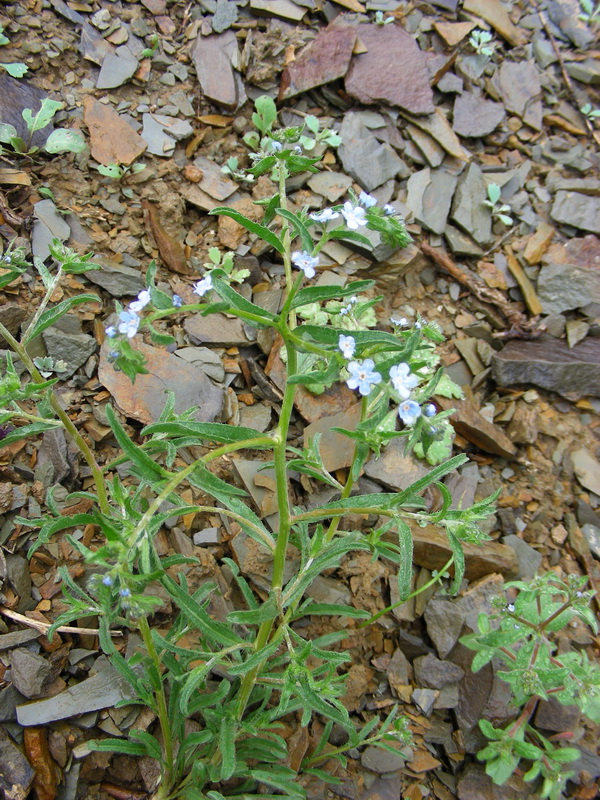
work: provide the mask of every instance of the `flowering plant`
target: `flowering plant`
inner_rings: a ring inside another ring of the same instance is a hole
[[[316,714],[325,722],[319,736],[301,760],[300,771],[327,781],[335,780],[320,767],[327,760],[344,762],[344,751],[373,742],[396,753],[409,745],[407,726],[394,710],[382,723],[376,715],[358,731],[343,704],[343,669],[350,656],[331,648],[394,607],[373,616],[351,605],[313,602],[305,593],[320,573],[339,567],[344,557],[355,550],[386,559],[396,571],[401,603],[412,595],[412,525],[434,523],[446,531],[452,555],[436,580],[453,567],[453,590],[460,588],[464,572],[463,541],[478,542],[485,538],[476,525],[492,511],[494,496],[468,509],[454,509],[443,478],[468,461],[466,455],[451,456],[449,411],[438,412],[432,396],[457,392],[437,367],[436,344],[443,340],[437,327],[424,321],[392,320],[387,330],[375,329],[373,280],[353,281],[344,286],[306,285],[320,270],[322,249],[333,239],[368,247],[367,229],[398,248],[411,240],[393,206],[380,208],[375,198],[363,192],[336,206],[316,212],[288,209],[287,178],[302,172],[315,172],[318,159],[304,155],[302,141],[311,132],[319,146],[335,144],[340,137],[306,119],[306,126],[273,131],[278,112],[271,100],[260,98],[254,120],[262,134],[245,176],[271,175],[277,183],[259,224],[230,207],[217,207],[211,213],[232,218],[277,253],[284,267],[281,308],[269,311],[234,288],[247,276],[234,268],[233,257],[212,247],[205,271],[192,285],[198,302],[186,302],[156,286],[156,264],[147,269],[145,289],[105,327],[112,365],[133,380],[147,370],[135,340],[146,332],[156,345],[173,344],[175,338],[159,327],[166,318],[187,313],[228,313],[257,328],[272,328],[283,340],[287,378],[276,427],[265,433],[245,427],[194,421],[192,410],[176,415],[172,396],[158,421],[144,427],[141,444],[132,440],[109,405],[105,413],[122,455],[102,466],[53,393],[55,379],[45,380],[27,354],[25,343],[73,305],[96,297],[82,295],[37,314],[20,343],[0,324],[0,332],[31,377],[23,386],[9,359],[0,387],[0,425],[11,418],[32,423],[9,432],[3,443],[59,425],[74,439],[90,469],[95,488],[72,493],[67,499],[86,500],[90,510],[70,516],[61,516],[50,489],[46,517],[19,520],[21,525],[40,530],[32,550],[74,526],[92,526],[103,538],[91,546],[71,537],[69,541],[95,576],[84,587],[62,571],[67,610],[56,619],[52,629],[82,616],[98,615],[101,646],[142,702],[154,711],[159,724],[153,732],[132,730],[127,739],[101,739],[92,744],[96,749],[150,757],[158,762],[160,774],[155,797],[212,800],[269,796],[264,788],[291,797],[305,797],[304,788],[289,765],[280,720],[308,725]],[[271,565],[270,589],[257,593],[234,561],[224,559],[245,607],[218,621],[209,614],[208,603],[218,587],[211,580],[193,588],[187,581],[196,560],[180,555],[161,555],[154,540],[168,518],[193,514],[219,514],[234,535],[249,537]],[[353,441],[353,457],[344,478],[326,470],[317,435],[300,449],[287,441],[298,387],[327,387],[338,380],[354,391],[361,418],[354,428],[331,429]],[[241,489],[210,471],[209,464],[238,451],[267,453],[274,468],[278,518],[271,530],[253,510]],[[415,447],[436,466],[401,492],[361,493],[359,479],[366,460],[397,436],[405,439],[407,451]],[[338,497],[314,509],[293,504],[289,483],[290,469],[335,490]],[[350,623],[317,638],[309,638],[298,620],[313,616],[347,619]],[[114,628],[138,629],[145,650],[126,658],[110,638]],[[178,611],[168,630],[151,627],[150,617],[164,602],[156,596],[157,586]],[[61,272],[89,268],[89,260],[55,246],[52,252]],[[334,747],[328,742],[335,723],[346,731],[347,744]],[[438,487],[442,507],[430,508],[423,494],[428,487]],[[45,305],[56,284],[56,277],[37,264],[48,290]],[[177,466],[180,451],[202,447],[184,468]],[[38,403],[34,416],[24,409],[24,400]],[[127,463],[127,480],[120,480],[116,467]],[[292,544],[299,555],[293,566],[288,557]],[[310,321],[323,313],[329,324]]]

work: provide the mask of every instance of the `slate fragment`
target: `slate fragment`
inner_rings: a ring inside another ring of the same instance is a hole
[[[49,327],[42,335],[48,355],[56,360],[63,360],[66,364],[65,370],[57,373],[62,380],[66,379],[72,376],[87,360],[96,351],[96,340],[91,336],[85,333],[75,334],[69,333]]]
[[[520,117],[524,123],[538,131],[542,130],[542,116],[541,87],[539,73],[533,61],[525,61],[513,62],[504,60],[495,77],[496,84],[507,111]]]
[[[88,127],[90,135],[90,147],[92,157],[101,164],[106,165],[113,163],[129,165],[146,150],[147,145],[139,135],[111,106],[100,103],[88,95],[83,98],[84,118],[84,123]]]
[[[110,341],[106,340],[102,348],[99,366],[99,379],[112,395],[116,404],[125,414],[146,424],[156,421],[160,415],[167,400],[167,389],[176,389],[175,404],[175,413],[180,413],[194,405],[200,406],[193,418],[198,421],[214,421],[221,412],[223,400],[223,390],[213,384],[200,369],[167,352],[161,348],[155,348],[138,341],[132,342],[133,347],[144,354],[149,374],[138,375],[134,384],[121,373],[116,372],[113,367],[107,360],[107,356],[110,351]]]
[[[486,100],[473,92],[464,92],[456,96],[454,106],[452,127],[457,134],[467,137],[481,137],[489,134],[502,123],[505,116],[504,105]]]
[[[202,91],[205,97],[229,110],[233,110],[242,103],[245,98],[240,92],[240,86],[234,74],[234,66],[238,65],[239,55],[237,39],[233,31],[228,30],[223,33],[206,36],[198,36],[191,50],[191,55]]]
[[[212,314],[205,316],[197,314],[185,319],[184,328],[193,344],[230,347],[248,345],[248,340],[245,334],[242,321],[237,318],[230,318],[220,314]]]
[[[455,193],[450,218],[457,226],[474,239],[478,245],[487,245],[492,237],[491,215],[484,202],[487,198],[487,184],[479,166],[472,161],[467,168],[460,176]]]
[[[441,169],[431,171],[427,169],[413,174],[408,181],[408,194],[407,205],[413,213],[415,220],[434,233],[442,234],[445,229],[453,195],[458,181],[458,176]]]
[[[216,9],[212,21],[212,27],[215,33],[221,33],[232,26],[238,17],[238,8],[236,3],[229,0],[217,0]]]
[[[581,6],[579,0],[549,0],[547,8],[547,12],[550,19],[571,41],[578,48],[585,51],[590,44],[594,41],[594,33],[579,16],[581,12]]]
[[[24,648],[17,648],[10,653],[12,683],[18,691],[28,699],[33,699],[43,695],[45,687],[53,672],[52,665],[44,658]]]
[[[449,419],[456,431],[483,450],[509,459],[515,456],[516,448],[504,433],[501,428],[488,420],[479,413],[469,399],[459,400],[436,397],[436,401],[444,409],[454,408],[456,410]]]
[[[0,790],[6,800],[26,800],[35,776],[35,772],[20,749],[16,745],[4,727],[0,727]]]
[[[600,464],[586,448],[580,448],[570,454],[576,476],[579,483],[587,489],[595,494],[600,495]]]
[[[35,770],[35,777],[33,787],[38,800],[55,800],[58,788],[58,770],[51,756],[48,744],[47,733],[45,729],[41,727],[24,728],[24,746],[28,760]]]
[[[527,37],[524,31],[513,24],[510,19],[507,11],[500,0],[465,0],[463,7],[463,11],[474,14],[487,22],[514,47],[525,44]]]
[[[405,164],[388,143],[379,143],[366,126],[360,113],[351,112],[345,115],[340,130],[342,141],[338,153],[346,172],[352,176],[366,191],[370,192],[397,175],[402,169]]]
[[[129,49],[122,45],[120,55],[115,52],[107,53],[103,59],[101,68],[96,85],[96,89],[109,89],[116,88],[124,84],[134,75],[138,68],[138,62]]]
[[[33,116],[39,111],[42,101],[49,97],[48,93],[32,85],[25,79],[18,80],[13,78],[1,69],[0,74],[0,122],[11,124],[16,129],[19,136],[27,141],[29,135],[26,123],[22,116],[22,111],[27,108],[31,109]],[[45,143],[54,126],[51,121],[46,127],[34,133],[32,139],[32,144],[41,148]]]
[[[279,100],[284,100],[311,89],[333,81],[345,75],[349,66],[356,40],[356,30],[350,26],[338,24],[334,24],[320,31],[316,38],[304,48],[296,58],[283,72],[280,85]]]
[[[570,225],[577,228],[594,233],[600,234],[600,197],[568,191],[558,191],[550,213],[553,219],[557,222]]]
[[[360,420],[360,402],[348,409],[332,416],[322,418],[308,425],[304,430],[304,445],[306,446],[316,433],[321,433],[319,447],[324,466],[330,472],[350,466],[353,460],[354,450],[354,441],[348,437],[331,430],[335,427],[341,427],[353,431]]]
[[[117,263],[111,263],[108,259],[101,257],[94,259],[101,265],[101,269],[89,271],[86,275],[86,279],[101,287],[114,297],[133,296],[138,294],[145,286],[144,280],[139,270],[124,266]]]
[[[43,199],[34,204],[34,214],[35,220],[33,224],[32,241],[32,252],[44,262],[50,255],[49,246],[55,237],[64,242],[70,238],[70,228],[58,211],[52,199]]]
[[[479,545],[466,542],[462,542],[466,562],[465,577],[470,581],[498,572],[510,578],[516,577],[517,571],[517,561],[516,556],[512,548],[494,541],[486,541]],[[421,527],[411,524],[414,544],[413,562],[430,570],[440,569],[446,564],[452,554],[447,537],[431,524]]]
[[[537,294],[542,304],[544,314],[556,314],[564,311],[583,307],[592,302],[600,302],[600,271],[596,269],[591,269],[567,263],[556,263],[543,267],[538,276]]]
[[[520,384],[531,384],[555,392],[568,399],[578,400],[586,396],[600,396],[600,338],[589,337],[571,349],[565,341],[556,339],[550,336],[543,336],[534,340],[514,340],[509,342],[500,353],[494,354],[492,358],[492,372],[494,379],[499,386],[512,386]]]
[[[357,29],[358,38],[368,50],[353,59],[345,80],[345,87],[348,94],[367,105],[383,102],[406,109],[414,114],[430,114],[434,112],[433,93],[429,83],[427,66],[425,57],[412,37],[397,25],[378,26],[374,24],[358,24]]]

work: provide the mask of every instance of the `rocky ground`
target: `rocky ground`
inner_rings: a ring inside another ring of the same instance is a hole
[[[581,110],[598,102],[600,58],[593,27],[579,18],[579,0],[432,0],[425,2],[335,0],[116,0],[1,0],[0,23],[10,41],[0,52],[3,62],[25,62],[30,72],[18,81],[0,70],[0,119],[24,133],[21,112],[48,96],[65,102],[56,124],[82,131],[90,148],[78,156],[0,159],[0,248],[15,238],[42,260],[53,236],[95,256],[102,270],[67,278],[52,301],[93,290],[100,301],[80,306],[32,344],[32,353],[66,361],[58,389],[63,406],[105,463],[118,453],[104,410],[112,402],[131,436],[161,414],[167,387],[176,387],[176,411],[198,404],[197,418],[269,430],[276,418],[285,372],[272,340],[232,319],[192,317],[164,325],[178,342],[169,351],[140,342],[151,372],[132,384],[109,365],[103,331],[117,301],[126,302],[143,288],[147,263],[155,257],[163,286],[187,299],[212,245],[235,250],[237,262],[252,271],[246,288],[256,302],[275,308],[281,296],[282,269],[268,249],[230,219],[207,216],[212,208],[227,203],[257,220],[263,211],[252,202],[273,192],[268,177],[240,186],[219,170],[232,155],[247,163],[242,137],[251,127],[252,100],[265,92],[278,99],[282,124],[294,124],[310,112],[342,133],[343,145],[327,153],[320,173],[302,175],[290,185],[292,203],[315,210],[342,199],[350,187],[367,191],[405,215],[415,243],[394,253],[373,235],[371,250],[359,251],[335,242],[324,249],[318,282],[343,284],[351,277],[376,277],[383,299],[376,310],[384,328],[391,315],[436,320],[446,335],[442,361],[465,394],[455,403],[456,450],[468,453],[470,462],[447,482],[463,506],[501,488],[497,514],[487,525],[492,541],[467,553],[467,584],[458,599],[429,589],[352,641],[346,704],[358,723],[399,703],[412,722],[413,750],[394,755],[371,748],[356,754],[334,796],[371,800],[477,800],[535,796],[517,775],[507,787],[494,788],[473,756],[483,743],[475,722],[482,716],[499,724],[512,716],[506,687],[489,667],[472,676],[469,651],[457,643],[507,578],[549,569],[587,575],[594,586],[600,583],[600,196],[598,131]],[[43,634],[62,607],[58,565],[85,583],[91,577],[73,547],[58,536],[26,561],[33,534],[16,517],[39,517],[50,485],[61,510],[67,493],[91,482],[62,433],[48,432],[38,440],[0,446],[0,571],[3,581],[0,617],[0,787],[10,799],[143,798],[154,788],[151,764],[87,751],[85,740],[154,723],[139,707],[114,708],[125,692],[98,647],[93,618],[80,621],[93,632],[63,632],[50,643]],[[198,516],[172,519],[160,536],[160,549],[199,557],[193,580],[217,579],[224,593],[213,601],[212,613],[222,618],[234,607],[223,556],[232,556],[259,592],[270,569],[252,542],[224,519]],[[322,578],[310,591],[322,602],[346,602],[374,613],[395,600],[398,586],[390,566],[359,555],[347,558],[341,570]],[[572,731],[582,753],[568,796],[586,800],[596,797],[600,764],[595,731],[572,710],[549,703],[539,707],[535,722],[548,734]],[[354,420],[355,396],[343,386],[319,396],[300,391],[292,431],[295,438]],[[370,491],[404,488],[424,470],[422,463],[404,455],[396,441],[367,465],[360,485]],[[257,461],[239,457],[224,465],[224,474],[247,489],[260,515],[273,524],[273,480]],[[33,268],[0,294],[0,321],[16,335],[43,293]],[[442,535],[415,529],[415,586],[422,586],[449,557]],[[334,471],[347,468],[349,452],[331,432],[323,437],[326,465]],[[598,654],[599,640],[581,626],[565,630],[561,644]],[[484,205],[488,185],[498,184],[512,224],[505,224]],[[477,54],[468,39],[475,28],[492,33],[492,55]],[[292,481],[300,503],[317,505],[324,498],[311,483]],[[99,174],[97,165],[143,163],[118,181]],[[318,731],[289,731],[299,760]],[[167,627],[171,610],[165,604],[154,624]],[[74,531],[89,545],[95,531]],[[324,788],[308,785],[313,797],[324,797]]]

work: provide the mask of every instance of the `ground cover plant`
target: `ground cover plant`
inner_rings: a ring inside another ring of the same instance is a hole
[[[287,378],[278,425],[267,433],[224,424],[194,422],[191,411],[175,415],[172,397],[159,420],[142,430],[143,445],[133,443],[110,406],[106,415],[123,455],[103,469],[52,392],[61,365],[29,358],[26,345],[76,305],[96,298],[81,294],[50,307],[50,300],[62,277],[95,268],[91,259],[54,242],[52,268],[34,262],[47,292],[19,341],[0,323],[0,332],[17,358],[7,356],[0,388],[0,426],[17,425],[4,436],[4,444],[60,426],[73,438],[92,473],[94,488],[71,493],[70,499],[91,501],[90,510],[65,519],[48,491],[48,517],[18,520],[38,533],[33,550],[60,532],[79,525],[95,525],[105,540],[94,549],[71,537],[70,542],[95,569],[95,579],[87,590],[62,571],[67,608],[50,630],[85,616],[99,617],[101,647],[135,692],[135,701],[153,710],[159,723],[155,730],[131,730],[128,739],[103,739],[91,744],[96,749],[156,759],[162,776],[155,797],[221,800],[225,797],[305,796],[301,783],[286,761],[289,753],[280,722],[297,714],[304,727],[317,715],[325,724],[319,742],[299,767],[302,773],[333,781],[323,764],[330,760],[344,761],[347,750],[373,743],[396,752],[410,743],[406,722],[395,711],[356,730],[342,702],[346,654],[333,648],[353,633],[347,628],[310,640],[295,623],[307,616],[334,616],[354,620],[355,629],[374,620],[353,606],[315,603],[304,596],[312,581],[352,551],[363,551],[397,566],[400,602],[412,595],[412,535],[409,522],[437,525],[447,536],[453,555],[435,580],[453,569],[451,592],[459,591],[464,575],[463,543],[484,541],[478,525],[494,509],[494,496],[469,508],[452,508],[452,497],[442,479],[467,461],[466,455],[451,456],[450,410],[439,411],[432,396],[455,396],[458,388],[442,374],[435,346],[443,340],[439,329],[422,318],[411,326],[403,319],[391,319],[392,333],[375,329],[373,281],[355,281],[341,287],[312,285],[322,248],[331,239],[364,244],[363,230],[377,231],[383,240],[406,246],[411,239],[392,205],[381,208],[366,192],[317,213],[288,209],[285,180],[299,172],[316,171],[320,151],[339,142],[335,135],[308,117],[305,126],[277,129],[274,103],[262,97],[253,118],[260,134],[250,138],[250,168],[229,164],[229,172],[250,181],[269,173],[275,185],[261,225],[226,205],[211,212],[233,219],[273,248],[284,266],[286,289],[280,311],[267,311],[238,291],[247,275],[234,267],[232,255],[211,248],[203,276],[193,285],[199,302],[187,303],[156,286],[156,265],[147,268],[146,288],[106,326],[112,364],[132,381],[146,370],[143,356],[133,343],[145,330],[156,345],[171,345],[174,339],[161,328],[161,320],[187,313],[228,313],[257,328],[272,328],[281,338]],[[580,702],[585,713],[595,719],[597,676],[576,660],[553,665],[553,650],[543,637],[576,614],[592,624],[582,583],[559,584],[552,578],[532,585],[514,584],[521,593],[504,615],[514,629],[496,637],[482,620],[480,633],[464,641],[478,652],[475,669],[498,653],[508,659],[516,703],[526,708],[508,733],[481,725],[492,744],[481,753],[495,782],[504,783],[522,758],[535,762],[528,778],[544,778],[544,796],[556,797],[563,779],[559,765],[572,759],[572,749],[554,747],[538,736],[537,745],[525,741],[533,700],[552,692],[566,702]],[[229,614],[226,624],[212,619],[205,608],[214,583],[192,592],[185,579],[192,558],[159,555],[154,539],[169,516],[211,511],[232,520],[272,558],[271,588],[263,597],[254,592],[233,561],[227,561],[247,608]],[[297,386],[318,392],[338,381],[344,382],[361,400],[361,418],[355,429],[335,429],[353,441],[354,457],[344,482],[324,468],[317,436],[302,449],[289,445],[288,434]],[[274,468],[279,522],[272,534],[246,502],[243,491],[215,476],[208,465],[237,450],[265,454],[264,466]],[[397,437],[429,463],[429,472],[402,492],[352,493],[367,459]],[[339,498],[309,511],[292,505],[287,476],[292,469],[339,491]],[[152,628],[152,615],[162,602],[156,593],[159,586],[179,611],[167,634]],[[23,253],[15,248],[6,252],[0,286],[6,285],[25,269]],[[139,633],[142,644],[126,657],[115,646],[110,632],[123,628]],[[172,469],[179,449],[202,444],[208,450],[184,469]],[[366,534],[345,523],[348,514],[372,515],[378,520]],[[201,505],[186,503],[180,493],[186,482],[211,499]],[[441,506],[429,508],[422,494],[433,485],[441,495]],[[336,748],[328,743],[335,724],[345,731],[348,742]],[[289,575],[289,545],[299,551],[299,564]],[[133,482],[120,480],[115,467],[127,462]],[[541,681],[529,680],[536,667]]]

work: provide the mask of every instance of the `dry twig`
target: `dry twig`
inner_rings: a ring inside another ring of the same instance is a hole
[[[52,624],[33,619],[5,607],[0,607],[0,613],[14,621],[22,623],[39,631],[41,635],[46,635]],[[56,629],[58,633],[63,633],[87,635],[99,635],[100,630],[91,628],[82,628],[71,626],[61,626]],[[122,632],[118,631],[111,631],[111,635],[115,637],[119,637],[123,636]]]

